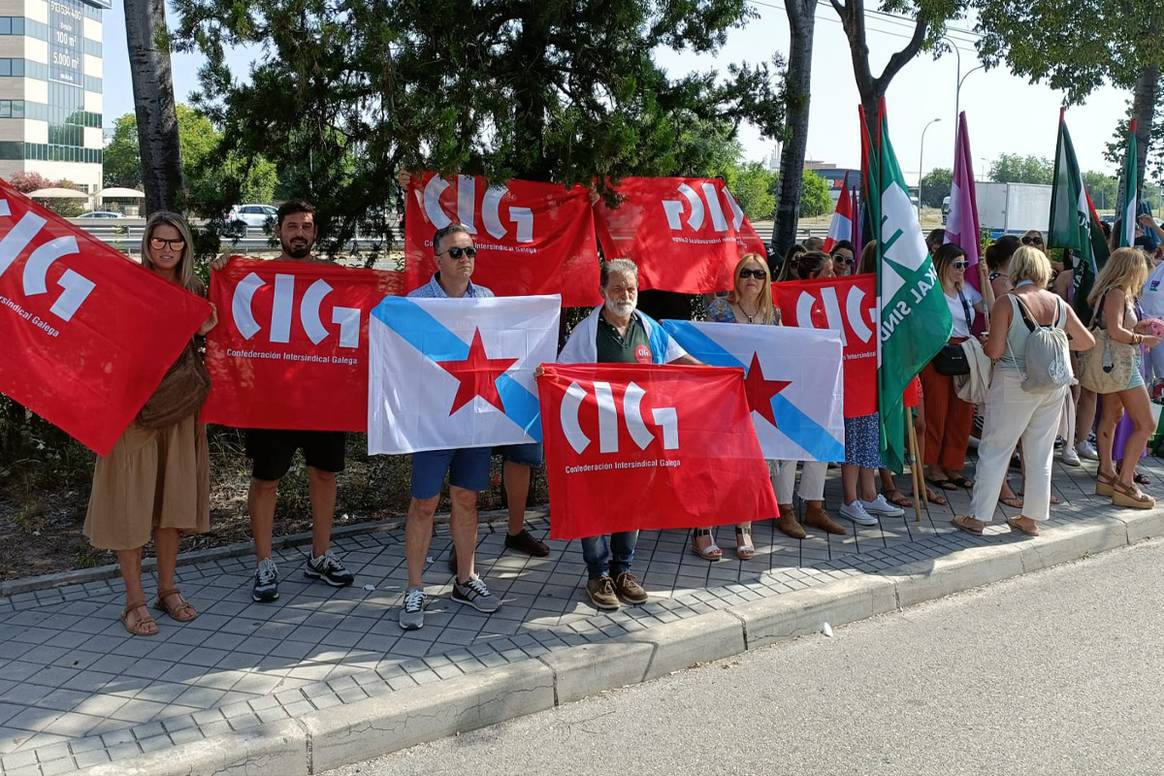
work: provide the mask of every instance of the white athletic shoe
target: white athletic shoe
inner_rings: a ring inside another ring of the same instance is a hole
[[[1060,454],[1060,458],[1063,464],[1068,466],[1075,467],[1081,466],[1080,456],[1075,449],[1068,445],[1064,445]]]
[[[842,505],[839,511],[841,516],[859,525],[871,526],[878,525],[878,520],[867,512],[863,503],[859,500],[855,500],[854,502]]]
[[[898,517],[904,515],[904,510],[901,508],[888,502],[885,498],[883,494],[878,494],[874,500],[861,502],[866,512],[878,515],[890,517]]]
[[[1094,461],[1098,461],[1099,457],[1095,448],[1089,441],[1085,440],[1077,445],[1075,449],[1080,458]]]

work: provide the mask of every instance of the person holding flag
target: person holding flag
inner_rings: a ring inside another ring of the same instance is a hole
[[[638,289],[638,267],[626,258],[605,261],[601,267],[600,285],[604,302],[574,328],[559,356],[558,363],[702,364],[684,350],[658,323],[637,309]],[[621,601],[633,604],[645,603],[648,595],[631,571],[638,537],[638,530],[584,538],[580,542],[588,573],[586,592],[594,606],[601,610],[617,610]],[[698,529],[692,544],[705,558],[717,549],[708,529]],[[706,540],[700,547],[699,539]]]

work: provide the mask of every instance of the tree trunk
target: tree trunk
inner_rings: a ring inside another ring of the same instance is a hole
[[[1145,178],[1147,157],[1151,140],[1155,109],[1158,98],[1160,67],[1150,66],[1141,71],[1134,88],[1133,107],[1133,115],[1137,122],[1137,181],[1141,191]]]
[[[124,0],[127,41],[138,131],[145,202],[147,214],[160,210],[180,210],[184,196],[179,140],[165,12],[165,0]]]
[[[786,7],[791,33],[790,50],[785,82],[786,126],[789,132],[782,154],[780,168],[780,188],[770,249],[770,265],[774,265],[796,241],[802,189],[803,172],[809,127],[812,56],[816,1],[786,0]]]

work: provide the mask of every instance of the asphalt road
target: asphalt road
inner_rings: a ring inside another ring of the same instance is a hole
[[[983,774],[1164,774],[1164,706],[1159,695],[1164,684],[1164,542],[1151,542],[834,630],[832,639],[819,635],[689,670],[655,681],[331,772],[329,776],[556,774],[619,776],[730,774],[978,775]]]

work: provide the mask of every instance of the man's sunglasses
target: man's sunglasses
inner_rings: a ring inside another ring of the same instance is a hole
[[[754,278],[760,280],[764,279],[766,277],[766,273],[760,269],[745,269],[740,271],[739,275],[740,279]]]
[[[460,259],[463,255],[472,259],[477,255],[477,251],[475,247],[462,248],[460,247],[453,247],[437,255],[442,255],[446,254],[455,259]]]
[[[956,261],[951,263],[954,269],[959,269],[964,270],[969,267],[969,262],[965,261]]]
[[[1043,242],[1042,238],[1037,236],[1024,236],[1020,241],[1025,245],[1035,245],[1042,246]]]

